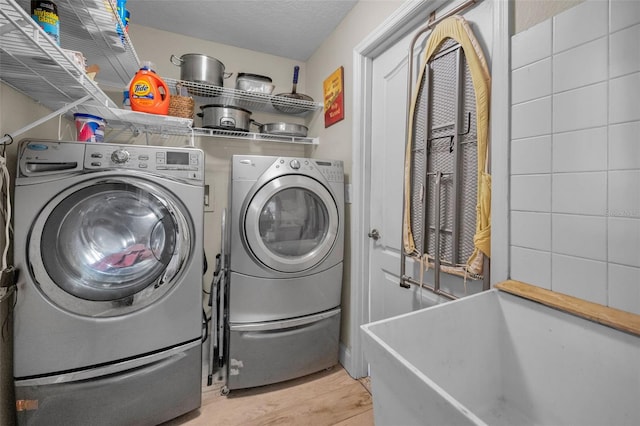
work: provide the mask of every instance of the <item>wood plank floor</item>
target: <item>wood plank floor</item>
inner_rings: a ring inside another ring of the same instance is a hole
[[[337,365],[331,369],[282,383],[256,388],[231,391],[228,397],[220,395],[221,382],[203,388],[202,405],[200,409],[163,424],[163,426],[198,426],[271,425],[354,426],[370,426],[374,424],[371,394],[368,390],[368,383],[366,379],[361,382],[350,377],[341,365]]]

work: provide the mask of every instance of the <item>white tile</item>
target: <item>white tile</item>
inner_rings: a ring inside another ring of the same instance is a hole
[[[556,292],[566,294],[596,303],[606,305],[607,301],[607,266],[606,262],[597,261],[569,256],[554,254],[552,258],[552,290]]]
[[[588,85],[606,80],[608,76],[608,69],[607,65],[608,57],[608,37],[603,37],[593,41],[570,49],[553,56],[553,91],[556,93]]]
[[[613,32],[632,25],[640,23],[640,1],[636,0],[610,0],[611,18],[610,31]]]
[[[511,247],[510,278],[538,286],[547,289],[551,289],[551,253],[542,251],[534,250],[518,247]]]
[[[606,247],[607,239],[607,223],[605,217],[552,214],[552,251],[555,253],[603,261],[607,259]]]
[[[557,53],[570,48],[604,36],[608,33],[608,2],[600,0],[587,0],[582,3],[558,15],[553,18],[553,53]]]
[[[515,210],[543,212],[551,212],[551,176],[548,174],[544,175],[520,175],[511,177],[511,209]]]
[[[551,59],[547,58],[543,60],[523,67],[513,71],[511,76],[512,78],[512,100],[513,104],[519,103],[551,95]]]
[[[607,127],[599,127],[599,128],[554,134],[553,137],[552,152],[553,172],[599,171],[607,169]]]
[[[640,120],[640,72],[618,78],[609,80],[610,91],[609,118],[609,123],[616,123]]]
[[[609,70],[609,78],[618,77],[627,74],[640,71],[640,24],[612,34],[609,38],[610,45]]]
[[[640,219],[617,217],[608,217],[608,258],[609,262],[617,263],[629,266],[640,267]]]
[[[607,125],[607,82],[597,84],[553,95],[553,129],[554,133],[583,129]]]
[[[636,314],[640,314],[640,268],[636,268],[613,264],[610,264],[608,271],[608,306]]]
[[[519,104],[512,107],[512,139],[517,139],[544,135],[551,133],[551,97],[545,97],[537,100]]]
[[[609,172],[608,181],[608,193],[609,207],[607,212],[609,216],[617,217],[640,218],[640,170],[625,170],[623,171],[613,171]]]
[[[608,155],[609,169],[636,169],[640,168],[640,121],[609,126],[608,149]]]
[[[511,61],[513,70],[551,56],[551,51],[552,25],[551,20],[547,20],[515,35],[511,38]]]
[[[547,213],[514,212],[511,213],[511,244],[516,246],[541,250],[545,250],[549,251],[551,247],[551,215]]]
[[[607,211],[606,199],[607,193],[607,172],[585,172],[583,173],[570,173],[554,174],[552,182],[552,211],[555,213],[566,213],[582,215],[597,215],[604,216]]]
[[[551,171],[551,135],[540,136],[540,137],[512,140],[511,145],[511,174],[548,173]]]

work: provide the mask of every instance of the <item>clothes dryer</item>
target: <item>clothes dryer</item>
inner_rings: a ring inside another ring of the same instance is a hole
[[[232,158],[230,232],[230,267],[233,284],[230,303],[230,321],[236,323],[284,319],[315,313],[336,307],[340,305],[344,248],[344,175],[342,161],[281,157],[237,155]]]
[[[24,140],[18,148],[18,169],[15,192],[15,221],[14,256],[19,277],[14,319],[14,372],[19,424],[157,424],[199,407],[201,395],[201,369],[204,153],[197,149],[32,140]]]
[[[262,385],[301,376],[337,364],[344,246],[344,175],[342,161],[304,158],[235,155],[232,160],[229,230],[230,276],[227,294],[228,350],[228,371],[227,380],[229,389]]]

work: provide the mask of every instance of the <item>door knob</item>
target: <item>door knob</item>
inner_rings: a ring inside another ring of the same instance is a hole
[[[374,240],[378,240],[380,237],[379,231],[376,229],[372,229],[371,232],[368,233],[368,237],[373,239]]]

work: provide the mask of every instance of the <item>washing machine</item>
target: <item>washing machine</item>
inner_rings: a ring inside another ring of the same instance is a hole
[[[14,320],[14,378],[18,424],[108,425],[157,424],[199,407],[201,400],[201,370],[204,166],[204,153],[198,149],[33,140],[23,140],[18,147],[18,169],[15,184],[14,261],[19,273]]]
[[[227,296],[227,384],[229,390],[263,385],[302,376],[334,365],[338,362],[340,314],[344,245],[344,174],[342,161],[305,158],[235,155],[232,159],[231,172],[229,230],[229,278]]]

